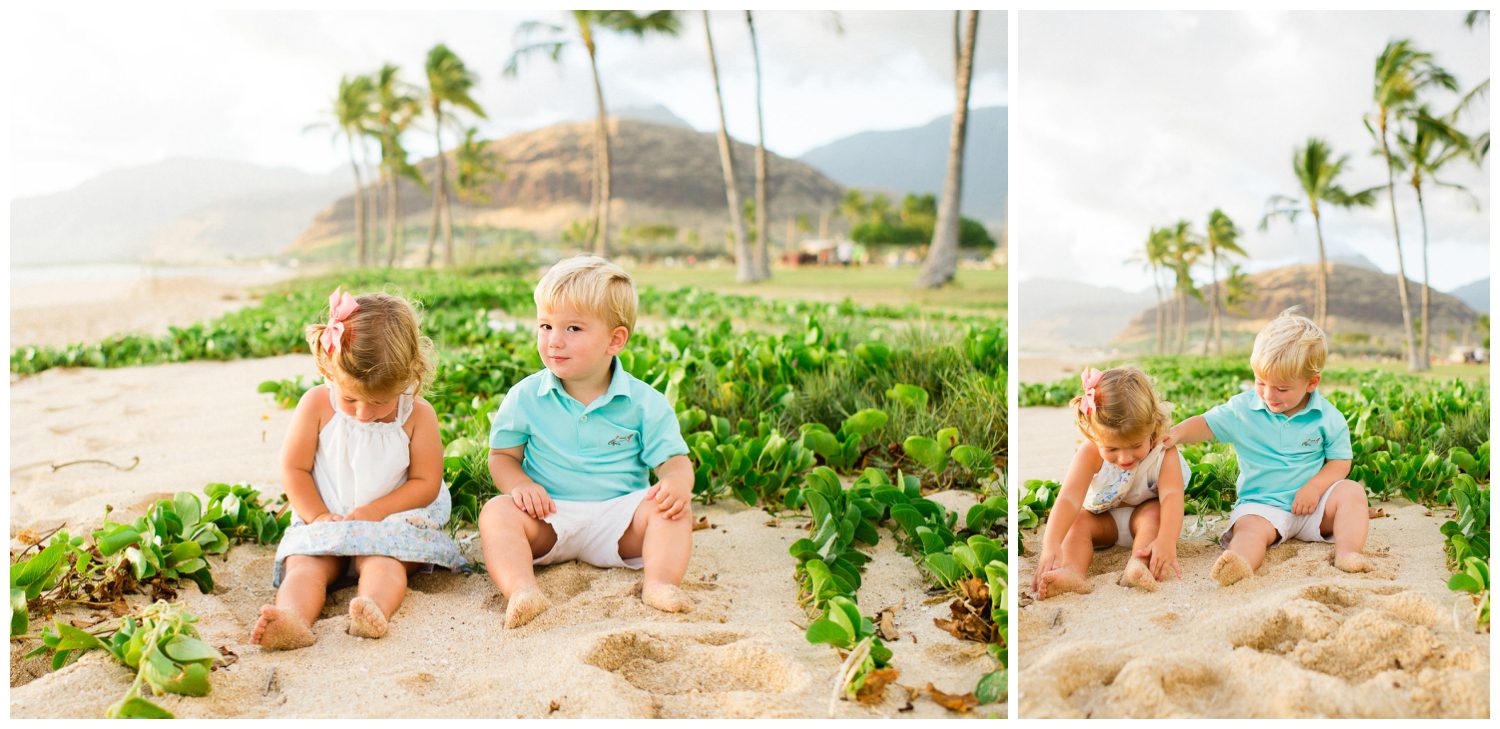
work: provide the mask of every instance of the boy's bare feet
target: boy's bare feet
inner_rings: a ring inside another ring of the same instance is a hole
[[[377,604],[372,599],[362,596],[357,596],[351,601],[349,607],[350,624],[349,633],[354,636],[366,638],[381,638],[388,632],[388,620]]]
[[[301,617],[290,611],[285,611],[273,605],[266,605],[261,608],[260,618],[251,633],[251,643],[261,645],[264,649],[279,650],[287,650],[305,647],[313,644],[316,639],[309,627]]]
[[[1348,552],[1340,554],[1335,554],[1332,561],[1336,568],[1343,571],[1352,573],[1367,572],[1373,570],[1375,566],[1360,552]]]
[[[1042,575],[1040,582],[1039,599],[1045,599],[1067,592],[1090,593],[1091,589],[1086,576],[1071,570],[1062,568],[1055,568]]]
[[[1253,570],[1243,556],[1232,551],[1226,550],[1215,563],[1211,569],[1210,576],[1222,586],[1229,586],[1253,574]]]
[[[1146,562],[1137,557],[1131,557],[1119,581],[1120,585],[1139,588],[1152,593],[1158,589],[1158,583],[1152,574]]]
[[[647,605],[665,612],[686,612],[689,608],[690,602],[682,589],[676,585],[665,583],[643,583],[642,590],[642,601]]]
[[[538,588],[520,593],[507,601],[504,627],[508,629],[524,625],[549,608],[551,604],[547,597]]]

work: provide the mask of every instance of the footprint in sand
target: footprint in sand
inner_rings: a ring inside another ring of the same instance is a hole
[[[1435,631],[1443,614],[1434,602],[1420,593],[1398,589],[1370,590],[1327,585],[1313,585],[1260,618],[1244,623],[1230,638],[1232,645],[1280,656],[1304,668],[1358,684],[1389,671],[1417,673],[1431,669],[1476,669],[1478,660],[1471,652],[1454,649]]]
[[[608,634],[597,640],[584,657],[583,662],[618,675],[634,687],[651,694],[719,693],[733,691],[749,691],[761,693],[782,693],[794,690],[806,681],[801,671],[786,657],[756,642],[744,640],[744,636],[735,632],[715,631],[700,635],[672,636],[633,631]]]

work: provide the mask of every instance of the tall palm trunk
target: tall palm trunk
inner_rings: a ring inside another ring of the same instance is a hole
[[[1157,305],[1155,311],[1155,353],[1164,354],[1165,301],[1162,289],[1159,269],[1153,264],[1152,271],[1153,284],[1156,293]]]
[[[1311,205],[1311,212],[1314,219],[1318,245],[1318,269],[1315,278],[1315,287],[1314,318],[1318,326],[1326,332],[1328,326],[1327,321],[1329,313],[1328,290],[1328,284],[1329,270],[1326,258],[1324,241],[1321,226],[1320,210],[1317,205],[1317,200],[1312,200]]]
[[[755,69],[757,126],[759,138],[756,153],[756,218],[755,275],[758,280],[770,279],[771,275],[769,267],[769,220],[767,155],[764,136],[762,79],[759,53],[752,11],[746,9],[745,16],[750,35],[752,55]]]
[[[737,270],[737,281],[746,282],[758,280],[752,254],[746,239],[742,208],[740,202],[735,175],[731,143],[728,135],[708,12],[702,11],[719,122],[718,141],[725,184]]]
[[[1211,299],[1212,307],[1210,319],[1214,337],[1214,354],[1222,356],[1222,327],[1221,310],[1219,302],[1220,293],[1217,281],[1217,257],[1216,252],[1211,258]],[[1207,351],[1207,336],[1205,336],[1205,354]]]
[[[1379,118],[1381,148],[1388,170],[1388,191],[1393,229],[1397,253],[1398,277],[1398,290],[1402,313],[1408,363],[1409,368],[1413,371],[1422,371],[1427,369],[1426,364],[1418,360],[1418,351],[1416,345],[1406,278],[1404,270],[1404,261],[1394,193],[1394,166],[1389,150],[1387,135],[1386,114],[1382,109]]]
[[[446,184],[445,159],[441,138],[441,131],[443,117],[440,105],[434,104],[432,108],[435,120],[435,135],[437,150],[436,162],[437,167],[432,206],[432,216],[429,232],[425,265],[430,268],[433,264],[435,255],[435,246],[442,214],[446,204]],[[453,266],[451,229],[445,239],[445,265]]]
[[[945,181],[937,216],[932,244],[925,264],[917,283],[917,287],[934,288],[944,285],[953,279],[956,273],[959,244],[963,161],[971,80],[979,14],[978,10],[969,12],[965,26],[965,38],[959,53],[956,105],[950,136],[950,143]]]
[[[370,259],[378,265],[381,257],[383,234],[381,212],[380,197],[384,189],[384,174],[378,165],[374,165],[377,177],[372,180],[365,194],[369,197],[366,202],[370,222],[368,229]]]
[[[363,200],[364,193],[361,173],[355,155],[353,138],[351,134],[348,138],[348,145],[351,167],[353,172],[356,189],[354,196],[354,204],[356,248],[356,258],[360,267],[364,267],[367,263],[367,257],[365,215]]]
[[[1420,355],[1423,370],[1430,368],[1430,341],[1432,325],[1430,314],[1430,284],[1428,258],[1428,228],[1425,215],[1425,206],[1421,186],[1419,182],[1413,186],[1416,191],[1423,234],[1422,255],[1423,274],[1424,278],[1421,296],[1421,332]]]
[[[611,160],[607,113],[599,75],[593,38],[589,35],[585,40],[585,46],[589,57],[596,99],[597,114],[595,136],[595,190],[594,194],[595,254],[605,258],[608,254],[611,190]]]
[[[398,254],[403,247],[403,240],[402,231],[398,225],[400,204],[399,183],[399,176],[393,168],[387,179],[387,195],[388,199],[387,212],[387,235],[389,242],[388,267],[395,267],[399,257]]]

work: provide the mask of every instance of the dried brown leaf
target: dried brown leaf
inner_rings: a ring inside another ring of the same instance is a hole
[[[560,703],[555,699],[549,701],[549,708],[548,713],[549,715],[556,712],[560,709]]]
[[[30,529],[22,529],[17,534],[15,539],[22,544],[28,546],[35,544],[40,540],[40,536],[34,531]]]
[[[855,696],[858,701],[866,705],[875,705],[883,702],[886,686],[896,680],[899,676],[899,670],[893,667],[874,669],[867,676],[865,682]]]
[[[962,694],[949,694],[936,689],[932,683],[928,683],[926,689],[932,700],[948,710],[966,714],[971,709],[979,705],[979,701],[973,692]]]

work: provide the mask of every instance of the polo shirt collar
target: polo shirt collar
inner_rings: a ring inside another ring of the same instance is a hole
[[[597,399],[591,406],[596,407],[602,406],[618,397],[630,398],[630,374],[625,371],[621,362],[618,357],[613,357],[611,368],[611,382],[604,395]],[[560,380],[551,370],[544,368],[538,391],[538,396],[544,396],[553,391],[557,391],[566,395],[567,393]]]
[[[1320,389],[1315,389],[1309,396],[1307,404],[1300,410],[1291,416],[1282,416],[1293,418],[1300,416],[1304,413],[1312,411],[1322,412],[1328,403],[1326,399],[1321,394]],[[1253,399],[1251,406],[1251,410],[1258,410],[1270,412],[1263,399],[1256,395]],[[1280,415],[1276,413],[1270,413],[1274,415]]]

